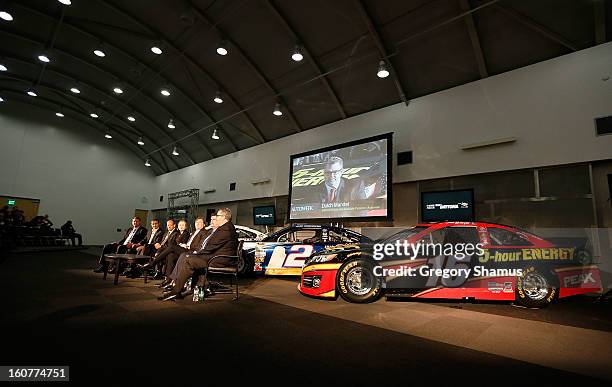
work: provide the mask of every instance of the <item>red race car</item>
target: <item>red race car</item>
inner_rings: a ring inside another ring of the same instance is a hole
[[[299,289],[302,294],[315,297],[334,298],[338,295],[350,302],[363,303],[375,301],[383,294],[389,296],[437,299],[465,299],[515,301],[525,306],[536,308],[546,306],[559,297],[601,291],[600,275],[597,266],[591,264],[589,255],[582,247],[568,246],[553,243],[528,232],[512,227],[498,224],[478,222],[441,222],[433,224],[421,224],[397,233],[387,238],[368,244],[352,244],[331,246],[309,258],[303,267]]]

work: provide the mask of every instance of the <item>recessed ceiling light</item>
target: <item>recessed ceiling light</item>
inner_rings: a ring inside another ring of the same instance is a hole
[[[90,116],[93,118],[99,118],[99,115],[95,113],[90,113]]]
[[[79,89],[76,87],[72,87],[70,90],[71,92],[75,94],[79,94],[81,93],[80,89]]]
[[[8,12],[9,11],[4,10],[0,11],[0,19],[7,21],[13,21],[13,16]]]
[[[226,41],[222,40],[219,44],[216,50],[216,52],[220,55],[224,56],[228,54],[227,45]]]
[[[377,75],[380,78],[385,78],[389,76],[389,72],[387,69],[387,68],[386,64],[384,60],[379,61],[379,65]]]
[[[172,155],[177,156],[179,155],[179,153],[176,146],[175,146],[173,150]]]
[[[4,102],[4,100],[0,95],[0,102]]]
[[[164,96],[170,96],[171,94],[170,87],[167,85],[165,85],[161,88],[160,93]]]
[[[60,3],[68,6],[71,5],[71,0],[58,0]]]
[[[211,137],[211,138],[215,140],[219,140],[219,137],[217,133],[217,129],[215,128]]]
[[[64,117],[64,114],[61,112],[56,112],[55,115],[59,117]]]
[[[282,116],[283,114],[281,110],[280,109],[280,103],[276,103],[274,108],[273,113],[276,116]]]
[[[303,60],[303,55],[301,51],[301,48],[297,45],[296,45],[293,52],[291,57],[294,61],[298,62],[302,60]]]
[[[27,94],[33,97],[37,97],[37,93],[32,89],[31,89],[27,91]]]
[[[118,85],[114,87],[113,90],[116,94],[122,94],[124,92],[122,86],[120,85]]]
[[[127,118],[129,121],[134,122],[136,121],[135,114],[136,113],[133,113],[129,115],[128,114]]]
[[[139,138],[137,142],[138,145],[142,146],[146,145],[145,144],[143,140],[142,137],[139,137]]]
[[[106,133],[105,136],[105,138],[110,139],[112,139],[112,135],[110,133]]]
[[[143,164],[147,167],[150,167],[151,165],[148,158],[147,160],[146,158],[145,164]]]
[[[219,91],[218,91],[215,96],[213,100],[214,100],[214,102],[219,104],[223,103],[223,100],[221,96],[221,92]]]
[[[157,55],[161,55],[163,52],[162,47],[161,49],[162,45],[160,42],[153,42],[150,47],[150,49],[153,53]]]
[[[4,64],[0,64],[0,71],[6,71],[8,70],[6,66]]]
[[[45,54],[42,54],[38,56],[38,59],[42,62],[47,63],[51,62],[50,61],[49,57]]]
[[[95,47],[93,51],[94,55],[98,56],[99,57],[105,57],[106,55],[105,50],[104,52],[103,48],[101,44],[96,47]]]
[[[170,118],[168,123],[167,127],[171,129],[175,129],[175,123],[173,118]]]

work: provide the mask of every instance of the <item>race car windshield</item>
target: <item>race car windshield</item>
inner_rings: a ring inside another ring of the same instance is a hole
[[[392,244],[396,242],[394,241],[400,240],[404,240],[428,228],[429,227],[420,226],[416,226],[399,232],[394,234],[383,240],[379,243],[387,243]]]

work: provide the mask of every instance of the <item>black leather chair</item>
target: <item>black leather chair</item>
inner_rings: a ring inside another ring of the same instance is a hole
[[[242,250],[243,242],[239,241],[236,255],[231,256],[227,255],[223,255],[215,256],[208,261],[208,266],[204,274],[204,284],[207,284],[208,274],[219,275],[230,275],[230,288],[220,286],[216,289],[213,289],[213,285],[217,283],[210,283],[214,293],[233,293],[232,288],[232,282],[235,282],[235,296],[233,300],[239,299],[238,278],[238,264],[240,259],[242,259]],[[221,267],[214,267],[214,261],[222,258],[233,258],[234,262],[232,264]]]

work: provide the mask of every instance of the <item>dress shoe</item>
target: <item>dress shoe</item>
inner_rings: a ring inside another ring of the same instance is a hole
[[[103,273],[105,270],[105,265],[100,264],[97,268],[92,271],[95,273]]]
[[[143,270],[147,270],[151,268],[152,268],[153,265],[150,263],[148,263],[143,265],[139,264],[138,263],[138,267]]]
[[[169,284],[165,286],[162,289],[165,291],[171,291],[169,290],[173,289],[174,286],[171,284]]]
[[[164,274],[159,271],[157,271],[157,273],[156,271],[152,277],[151,277],[152,279],[157,280],[164,278]]]
[[[171,282],[171,280],[165,279],[165,280],[155,285],[158,288],[163,288],[170,284]]]
[[[180,294],[182,293],[174,293],[170,292],[158,297],[158,300],[163,301],[168,301],[177,299],[181,299],[184,297]]]

